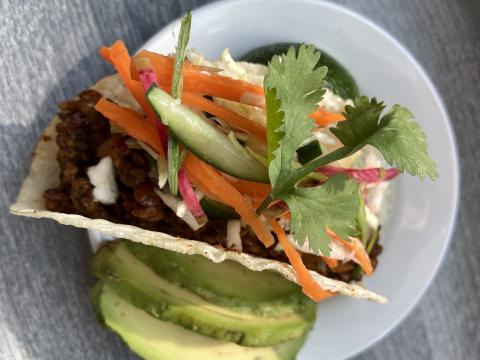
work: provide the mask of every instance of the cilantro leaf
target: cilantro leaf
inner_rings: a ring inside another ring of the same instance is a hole
[[[320,55],[313,46],[302,45],[298,50],[298,57],[294,47],[290,48],[287,53],[282,56],[274,56],[269,64],[264,83],[266,104],[268,137],[268,151],[270,163],[269,174],[272,187],[272,195],[280,193],[284,190],[283,179],[294,177],[296,171],[292,164],[296,150],[304,140],[310,137],[314,126],[313,120],[308,117],[317,107],[317,103],[321,100],[324,93],[323,86],[327,68],[325,67],[316,68]]]
[[[282,135],[279,129],[283,123],[284,113],[280,109],[281,103],[276,97],[276,92],[275,88],[265,88],[265,92],[267,119],[268,123],[267,130],[267,148],[268,164],[272,161],[274,156],[273,153],[279,146]]]
[[[315,187],[305,188],[295,187],[291,193],[281,195],[280,198],[286,202],[291,212],[291,231],[296,242],[301,246],[308,239],[309,245],[311,250],[318,254],[329,256],[330,252],[330,240],[324,229],[328,227],[343,239],[348,239],[349,236],[354,236],[357,232],[356,227],[356,223],[359,212],[360,202],[360,198],[358,184],[351,180],[348,180],[345,175],[335,175],[327,181],[324,185]]]
[[[379,102],[374,98],[370,100],[366,97],[355,98],[354,107],[346,106],[346,119],[330,130],[345,146],[314,160],[297,170],[298,179],[304,177],[319,167],[348,156],[354,153],[369,144],[377,148],[389,164],[398,168],[401,172],[405,171],[423,180],[427,176],[433,180],[439,176],[434,161],[428,156],[428,146],[424,132],[418,124],[414,121],[413,116],[407,109],[395,104],[390,111],[382,116],[383,111],[385,107],[383,102]]]
[[[302,142],[310,137],[315,126],[309,115],[315,111],[324,93],[324,77],[327,71],[325,67],[316,68],[320,55],[314,47],[302,45],[298,50],[298,55],[293,47],[283,57],[275,56],[270,63],[264,83],[266,103],[269,164],[269,174],[272,187],[271,198],[285,200],[292,214],[291,231],[297,243],[302,244],[308,239],[310,248],[315,252],[326,255],[330,254],[330,240],[325,231],[327,226],[344,238],[355,234],[356,221],[359,211],[359,193],[357,184],[342,175],[333,177],[323,186],[308,188],[297,187],[296,183],[303,177],[298,175],[298,166],[293,162],[296,151]]]
[[[323,94],[323,79],[327,71],[325,67],[314,69],[320,55],[314,48],[302,45],[297,52],[291,47],[286,55],[274,57],[269,64],[264,83],[267,118],[267,131],[269,166],[269,175],[272,188],[271,194],[256,211],[261,212],[272,200],[281,199],[286,202],[291,212],[291,231],[296,242],[302,246],[308,238],[310,249],[319,254],[329,255],[330,251],[330,240],[326,233],[326,228],[330,228],[342,238],[358,235],[356,227],[358,219],[363,216],[358,185],[344,176],[335,176],[321,186],[313,187],[300,187],[298,183],[319,167],[348,156],[369,144],[379,149],[389,164],[397,166],[400,171],[406,171],[423,179],[427,176],[434,180],[437,176],[435,163],[429,158],[425,135],[408,110],[396,104],[387,114],[381,116],[385,106],[375,99],[369,100],[366,96],[355,99],[355,107],[346,107],[346,120],[331,130],[345,146],[315,159],[302,166],[294,161],[294,156],[300,144],[310,136],[315,125],[309,116],[315,109]]]
[[[390,111],[382,117],[380,116],[385,106],[374,98],[370,101],[365,97],[361,97],[355,100],[355,107],[347,106],[346,111],[347,120],[331,130],[344,145],[352,148],[351,152],[355,152],[368,144],[377,148],[389,164],[397,167],[401,172],[405,171],[423,180],[427,176],[434,181],[438,176],[435,163],[428,155],[428,146],[424,132],[418,124],[413,120],[413,116],[408,109],[395,104]]]

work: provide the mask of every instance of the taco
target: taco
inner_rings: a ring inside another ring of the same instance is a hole
[[[17,215],[44,218],[188,255],[198,254],[218,263],[230,259],[254,271],[272,270],[301,285],[305,294],[317,301],[338,294],[385,303],[386,298],[354,283],[374,271],[381,248],[378,241],[379,220],[386,184],[402,171],[421,177],[436,177],[435,163],[428,157],[425,136],[409,111],[398,105],[382,116],[385,106],[374,98],[343,99],[325,86],[326,66],[319,66],[320,53],[312,46],[293,46],[281,56],[274,56],[268,66],[234,61],[226,51],[219,61],[207,61],[197,52],[192,51],[184,63],[187,39],[180,37],[176,56],[167,56],[144,50],[131,59],[124,44],[118,40],[111,48],[101,48],[100,55],[114,66],[119,74],[106,77],[73,99],[60,104],[58,113],[45,130],[34,153],[30,172],[11,211]],[[383,168],[386,163],[396,167]]]

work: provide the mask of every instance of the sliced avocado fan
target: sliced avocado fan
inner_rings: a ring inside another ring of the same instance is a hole
[[[99,281],[91,293],[92,303],[99,319],[107,327],[119,335],[132,350],[146,360],[181,360],[202,359],[249,360],[253,359],[262,360],[293,360],[305,341],[306,333],[294,339],[268,347],[245,347],[230,342],[214,339],[195,333],[173,323],[156,318],[140,308],[134,306],[117,293],[112,285],[113,281]]]
[[[186,329],[192,330],[202,335],[247,346],[264,347],[273,345],[300,337],[311,328],[315,318],[315,304],[304,296],[298,286],[271,272],[252,272],[233,262],[224,262],[216,264],[200,256],[181,255],[170,251],[122,240],[109,243],[95,255],[92,265],[94,275],[103,280],[108,281],[110,287],[128,303],[146,312],[157,319],[174,323]]]

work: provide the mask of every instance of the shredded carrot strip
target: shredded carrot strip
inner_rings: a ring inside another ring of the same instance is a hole
[[[273,245],[274,241],[272,236],[266,225],[260,220],[255,211],[247,199],[220,174],[212,167],[199,159],[190,153],[187,153],[183,166],[187,173],[190,180],[203,192],[210,197],[211,195],[222,202],[234,208],[246,224],[250,225],[261,242],[267,247]]]
[[[235,112],[199,95],[184,90],[181,101],[185,105],[196,108],[209,113],[223,120],[234,128],[239,129],[245,132],[253,135],[266,142],[266,131],[265,127]],[[165,92],[170,92],[171,88],[163,82],[156,84],[161,87]]]
[[[145,111],[149,106],[144,95],[144,90],[141,83],[132,79],[131,72],[131,59],[127,49],[123,41],[117,40],[110,48],[102,47],[99,52],[100,56],[112,64],[119,74],[122,80],[132,95]]]
[[[322,260],[326,263],[329,268],[332,269],[336,268],[338,265],[338,260],[331,258],[323,256],[322,255]]]
[[[373,271],[373,267],[370,260],[369,256],[360,240],[351,237],[349,241],[345,240],[340,237],[334,232],[331,229],[327,228],[326,231],[330,238],[334,241],[341,246],[345,248],[349,251],[353,251],[354,255],[354,261],[361,266],[361,267],[366,274],[370,276]]]
[[[218,117],[233,127],[241,130],[253,135],[266,142],[266,130],[264,126],[214,102],[201,96],[189,92],[185,92],[182,99],[183,103],[189,106],[194,107]]]
[[[277,236],[279,241],[282,246],[289,261],[295,271],[298,282],[302,287],[304,293],[316,302],[320,301],[335,295],[335,293],[322,289],[314,279],[304,264],[299,253],[294,248],[290,243],[284,231],[276,220],[272,219],[270,222],[273,230]]]
[[[258,183],[256,182],[239,179],[236,178],[234,179],[230,176],[225,177],[229,183],[243,195],[247,196],[251,199],[252,207],[256,209],[265,199],[270,192],[271,187],[267,184]]]
[[[269,194],[271,190],[271,186],[268,184],[254,182],[230,177],[232,176],[228,176],[227,179],[236,189],[244,195],[247,195],[253,197],[261,197],[265,198]]]
[[[345,120],[345,118],[342,114],[338,113],[330,112],[322,108],[318,108],[314,113],[310,114],[310,117],[315,120],[317,124],[321,126],[325,126],[333,122],[337,122]]]
[[[264,91],[262,87],[242,80],[238,80],[206,71],[204,67],[198,66],[185,62],[183,70],[184,82],[184,90],[218,97],[255,106],[263,106]],[[174,58],[145,50],[143,50],[136,56],[141,57],[148,57],[152,62],[160,82],[167,86],[171,86],[171,82],[173,70]]]
[[[161,143],[156,131],[155,127],[144,120],[142,115],[130,109],[124,108],[117,105],[102,97],[95,106],[95,109],[108,119],[113,122],[125,131],[130,136],[145,143],[158,153],[164,155]]]
[[[263,96],[263,88],[257,85],[206,71],[203,67],[194,65],[189,63],[185,63],[183,72],[184,78],[184,91],[192,93],[200,93],[259,107],[264,107]],[[264,127],[232,111],[198,95],[188,94],[190,98],[183,101],[188,105],[195,107],[213,114],[226,121],[231,125],[250,133],[262,139],[266,138]],[[171,85],[171,81],[174,59],[170,57],[144,50],[136,56],[149,58],[153,65],[158,78],[164,87],[169,88]],[[321,107],[309,116],[316,121],[318,125],[325,126],[331,123],[346,120],[342,114],[330,112]]]
[[[264,107],[263,95],[264,96],[262,87],[245,81],[233,79],[229,77],[220,75],[206,71],[203,67],[194,65],[189,63],[185,63],[183,72],[184,78],[184,90],[188,92],[200,93],[259,107]],[[262,139],[265,139],[265,129],[253,122],[259,128],[251,129],[251,121],[232,111],[213,103],[214,105],[208,104],[209,100],[205,99],[201,100],[201,95],[191,101],[202,102],[202,106],[191,104],[186,105],[194,106],[211,113],[227,121],[232,121],[231,125],[253,134]],[[136,56],[149,58],[153,64],[156,73],[162,85],[168,88],[171,86],[171,80],[173,69],[174,59],[170,57],[144,50]],[[309,116],[316,121],[318,125],[325,126],[333,122],[338,122],[346,119],[342,114],[330,112],[323,108],[319,108]],[[208,106],[210,110],[203,108]]]
[[[189,63],[185,63],[184,70],[184,89],[187,91],[204,94],[208,95],[263,108],[265,105],[263,100],[264,94],[262,87],[245,81],[233,79],[229,77],[220,75],[206,71],[203,67],[194,65]],[[171,86],[171,74],[173,70],[173,58],[152,52],[144,50],[138,54],[139,57],[144,56],[150,58],[154,66],[157,76],[162,77],[162,81],[166,86]],[[319,125],[324,126],[330,123],[345,120],[345,118],[342,114],[330,112],[320,107],[318,110],[310,115]],[[252,96],[247,95],[256,95],[260,97]]]
[[[291,221],[291,214],[289,208],[288,210],[278,216],[284,221],[289,222]]]
[[[271,191],[271,186],[268,184],[260,183],[244,180],[230,176],[231,175],[222,174],[230,184],[234,186],[242,195],[247,196],[251,199],[251,204],[255,209],[261,204]]]
[[[147,115],[147,119],[152,125],[156,125],[155,116],[145,97],[145,92],[141,82],[133,79],[134,76],[138,76],[134,65],[126,47],[123,41],[117,40],[110,48],[102,47],[99,51],[101,57],[111,63],[117,71],[128,90],[140,105]]]

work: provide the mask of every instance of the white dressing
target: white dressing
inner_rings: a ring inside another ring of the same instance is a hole
[[[345,262],[352,260],[354,260],[354,252],[348,250],[344,247],[334,241],[330,241],[330,253],[329,258],[335,259],[340,261]],[[311,249],[309,243],[307,239],[302,246],[298,245],[293,238],[293,235],[289,234],[288,233],[287,237],[291,244],[298,250],[305,253],[316,255]]]
[[[371,229],[377,229],[379,225],[379,220],[377,216],[372,212],[368,206],[365,206],[366,221],[368,225]]]
[[[227,248],[233,248],[241,252],[242,250],[242,242],[240,234],[241,232],[241,224],[239,220],[228,220],[227,225],[227,229],[226,244]]]
[[[91,184],[94,186],[93,193],[94,200],[106,205],[110,205],[116,203],[119,195],[117,185],[116,183],[112,158],[108,156],[101,159],[97,165],[88,168],[87,173]]]
[[[334,112],[339,113],[344,111],[347,104],[353,106],[353,101],[350,99],[343,99],[342,97],[335,94],[329,89],[325,89],[325,93],[322,99],[318,104],[321,107],[325,109],[330,112]]]

